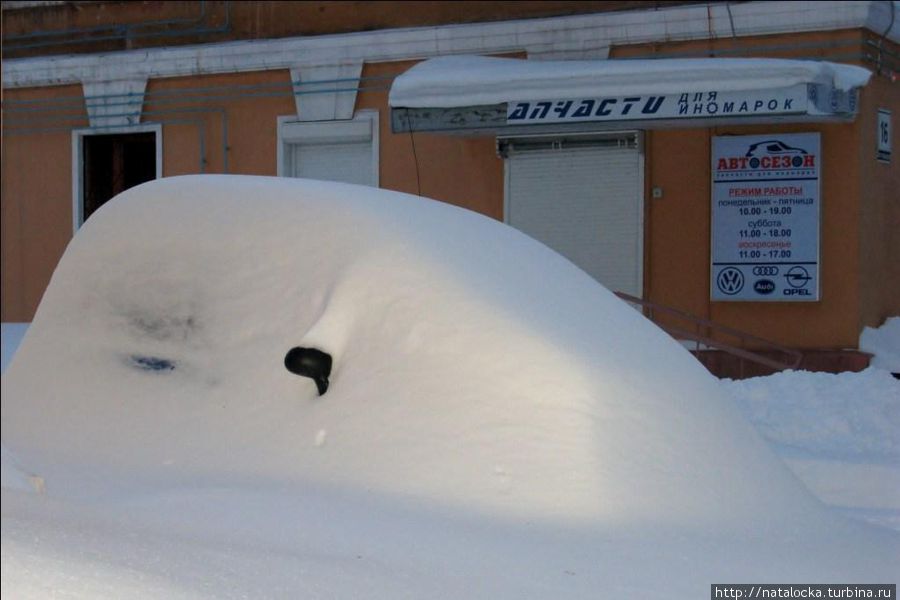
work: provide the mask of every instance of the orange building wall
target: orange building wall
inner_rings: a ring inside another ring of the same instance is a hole
[[[11,90],[4,93],[4,102],[42,99],[50,102],[38,106],[46,108],[63,99],[79,108],[73,110],[57,111],[38,117],[6,112],[3,140],[2,181],[2,321],[31,321],[52,273],[72,235],[72,129],[88,127],[81,86],[61,86],[36,89]],[[149,80],[142,123],[159,122],[163,124],[163,176],[197,173],[223,173],[227,151],[230,173],[276,175],[276,116],[295,113],[295,104],[290,92],[290,76],[287,70],[279,71]],[[54,133],[9,134],[28,126],[32,129],[52,128]],[[228,148],[223,144],[226,121],[228,133]],[[252,91],[234,86],[261,86]],[[271,85],[284,84],[280,89]]]
[[[610,51],[610,58],[619,58],[706,57],[757,57],[764,56],[774,58],[828,60],[839,62],[861,62],[867,51],[864,47],[865,40],[873,35],[859,28],[838,31],[809,32],[748,37],[721,38],[684,41],[670,41],[663,43],[647,43],[613,47]]]
[[[735,126],[700,129],[656,130],[647,133],[647,187],[660,186],[665,194],[659,199],[648,198],[645,252],[649,257],[645,278],[646,298],[774,341],[802,348],[855,348],[863,325],[879,325],[887,316],[900,314],[900,217],[898,168],[896,162],[886,165],[874,162],[875,106],[899,106],[896,84],[876,75],[861,94],[861,112],[853,123]],[[709,300],[710,197],[711,191],[709,159],[712,135],[820,132],[822,147],[820,262],[820,302],[811,303],[713,302]],[[765,50],[769,55],[787,58],[810,57],[846,60],[860,54],[868,33],[855,30],[797,36],[792,40],[784,36],[768,36],[740,41],[741,47]],[[615,58],[674,55],[707,51],[721,55],[737,43],[733,40],[711,40],[668,44],[663,47],[651,44],[612,49]]]
[[[710,215],[710,178],[708,160],[710,145],[707,129],[680,129],[647,132],[645,140],[646,158],[645,176],[648,186],[661,188],[663,196],[657,199],[648,196],[645,200],[648,216],[645,228],[645,255],[649,256],[649,269],[645,270],[645,297],[651,301],[675,307],[701,317],[709,318],[708,286],[709,278]]]
[[[357,109],[375,109],[379,110],[380,176],[380,187],[430,197],[476,211],[496,219],[502,219],[503,195],[503,162],[496,154],[494,138],[490,136],[470,137],[418,133],[392,134],[390,126],[390,113],[387,103],[389,80],[380,78],[397,75],[409,69],[415,61],[366,64],[363,73],[364,81],[374,82],[365,86],[380,89],[360,93],[357,99]],[[387,84],[375,85],[379,81]]]
[[[52,102],[67,99],[78,108],[62,112],[56,110],[33,125],[31,129],[52,127],[58,131],[52,133],[3,136],[2,210],[3,231],[2,240],[2,321],[30,321],[53,271],[72,235],[72,129],[88,127],[81,85],[6,91],[4,102],[39,99]],[[277,117],[297,114],[287,70],[148,80],[142,123],[162,122],[163,176],[225,172],[226,154],[230,174],[277,175]],[[411,135],[392,135],[387,100],[390,77],[406,70],[413,63],[384,63],[365,66],[363,87],[357,98],[357,109],[379,110],[381,187],[426,195],[502,219],[503,165],[495,153],[493,137],[467,138],[414,133],[418,182]],[[26,118],[16,113],[5,115],[8,128],[28,127]]]
[[[277,116],[295,114],[296,110],[290,86],[290,74],[288,70],[152,79],[148,82],[144,108],[145,121],[163,121],[163,176],[197,173],[225,173],[225,154],[228,154],[228,173],[276,176],[276,158]],[[205,151],[201,158],[200,131],[204,133]],[[227,149],[224,135],[227,127]]]
[[[897,83],[878,76],[872,80],[862,98],[859,118],[860,132],[858,148],[860,169],[860,194],[859,217],[861,229],[864,233],[859,239],[859,285],[861,300],[860,327],[881,325],[887,317],[900,315],[900,162],[898,138],[898,129],[900,118],[900,90]],[[893,155],[889,163],[875,160],[877,121],[877,111],[880,107],[892,111],[892,145]]]
[[[56,88],[26,89],[4,92],[4,134],[2,138],[2,173],[0,179],[2,206],[2,287],[2,322],[30,321],[56,265],[72,235],[72,203],[71,134],[69,128],[87,127],[87,118],[82,104],[76,104],[53,122],[38,122],[32,119],[36,113],[31,113],[11,124],[6,108],[34,108],[39,105],[16,105],[11,103],[49,98],[79,98],[82,86],[65,86]],[[44,128],[53,131],[37,132]]]
[[[821,132],[820,229],[820,301],[807,303],[712,303],[711,319],[802,348],[855,348],[858,342],[859,288],[853,280],[858,260],[859,223],[858,218],[859,167],[853,159],[853,148],[857,147],[859,127],[854,124],[831,124],[818,126],[731,128],[720,133],[749,134],[776,132]]]
[[[650,136],[651,163],[647,172],[651,185],[663,187],[664,198],[651,200],[649,229],[651,260],[649,299],[784,344],[809,348],[830,348],[855,347],[858,339],[859,289],[854,279],[859,258],[859,221],[858,216],[859,170],[853,149],[859,144],[859,127],[853,124],[795,124],[718,127],[713,129],[657,131]],[[797,133],[820,132],[822,148],[822,177],[820,183],[821,228],[820,237],[820,302],[711,302],[709,298],[711,193],[710,152],[712,136]]]
[[[897,194],[899,188],[897,161],[887,165],[874,162],[874,112],[878,106],[898,106],[896,85],[877,77],[862,93],[861,114],[854,123],[750,126],[647,131],[645,139],[647,191],[656,185],[664,191],[661,199],[645,198],[645,292],[648,299],[787,344],[802,347],[855,347],[861,325],[878,325],[886,316],[900,312],[897,286],[900,249]],[[823,162],[820,303],[712,303],[709,299],[710,190],[709,152],[712,135],[821,131]],[[230,173],[274,175],[276,171],[277,116],[296,114],[288,70],[149,80],[144,121],[163,122],[163,175],[224,172],[226,154]],[[3,283],[2,320],[29,321],[52,272],[72,233],[71,132],[64,131],[37,135],[3,137]],[[380,185],[385,188],[424,195],[503,219],[503,161],[496,155],[494,137],[391,133],[387,99],[390,80],[414,62],[366,64],[355,109],[375,109],[379,111]],[[5,99],[72,97],[81,95],[80,86],[6,91]],[[839,32],[833,38],[859,48],[864,36],[858,32]],[[614,57],[656,51],[656,47],[614,48]],[[791,41],[783,35],[750,41],[768,46]],[[698,50],[706,41],[672,45],[675,50]],[[809,34],[804,41],[829,39],[827,34]],[[210,90],[202,103],[197,103],[197,89]],[[82,109],[74,128],[88,125]],[[222,124],[228,124],[227,149]],[[205,152],[199,146],[203,131]]]
[[[659,8],[660,2],[633,0],[576,1],[568,0],[456,0],[400,2],[316,1],[312,0],[238,1],[181,2],[147,0],[140,2],[125,1],[51,3],[15,9],[5,6],[1,16],[3,37],[17,38],[3,45],[3,58],[41,55],[95,52],[239,40],[335,34],[357,31],[522,19],[612,11]],[[671,6],[690,2],[667,0],[664,4]],[[36,34],[45,36],[22,40],[22,36]],[[47,34],[52,34],[55,44],[47,44]]]

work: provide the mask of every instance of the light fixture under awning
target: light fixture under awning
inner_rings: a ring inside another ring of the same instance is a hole
[[[393,131],[421,131],[503,129],[520,126],[602,124],[685,125],[684,120],[746,121],[850,119],[857,113],[858,89],[867,83],[872,73],[862,67],[826,62],[775,59],[732,59],[728,58],[573,61],[540,61],[473,56],[450,56],[426,60],[395,79],[389,97]]]

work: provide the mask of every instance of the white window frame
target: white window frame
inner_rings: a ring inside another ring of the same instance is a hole
[[[72,130],[72,205],[73,233],[77,232],[84,221],[84,208],[83,171],[84,167],[83,144],[83,138],[89,136],[151,132],[155,133],[156,165],[155,179],[162,178],[163,169],[162,164],[162,123],[148,123],[144,124],[107,128],[89,128]]]
[[[346,136],[350,138],[357,137],[358,125],[369,125],[371,133],[373,186],[380,187],[379,159],[379,111],[372,109],[364,109],[356,112],[353,118],[348,120],[306,121],[299,120],[295,115],[281,116],[277,117],[277,176],[282,177],[287,176],[288,168],[285,161],[288,157],[287,146],[292,143],[307,142],[311,139],[337,141]]]
[[[643,130],[627,130],[622,131],[586,132],[579,135],[611,137],[630,135],[634,135],[636,140],[638,155],[638,184],[640,192],[638,199],[638,229],[640,237],[637,244],[638,248],[637,264],[638,292],[637,296],[643,298],[644,290],[644,262],[646,237],[645,220],[646,193],[645,172],[645,143]],[[510,181],[509,161],[504,158],[504,188],[503,211],[503,222],[509,226],[509,209],[510,199],[509,195]],[[537,138],[542,137],[552,138],[557,137],[577,137],[579,133],[565,132],[567,133],[553,133],[513,136],[507,136],[512,138],[519,137]]]

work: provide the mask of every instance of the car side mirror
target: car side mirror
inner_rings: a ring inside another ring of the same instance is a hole
[[[324,395],[329,386],[329,378],[332,367],[332,358],[330,354],[314,348],[294,347],[287,352],[284,361],[286,369],[295,374],[313,379],[316,384],[319,395]]]

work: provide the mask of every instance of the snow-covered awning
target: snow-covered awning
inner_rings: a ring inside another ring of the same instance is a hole
[[[542,61],[476,56],[446,56],[423,61],[395,79],[388,98],[401,130],[404,119],[416,130],[445,128],[446,123],[428,121],[447,109],[454,109],[456,123],[469,128],[488,122],[498,127],[501,113],[506,125],[664,119],[758,117],[766,115],[835,116],[846,118],[856,113],[856,90],[867,83],[872,73],[861,67],[826,62],[778,59],[729,58],[567,61]],[[456,109],[477,109],[477,114],[462,118]]]

